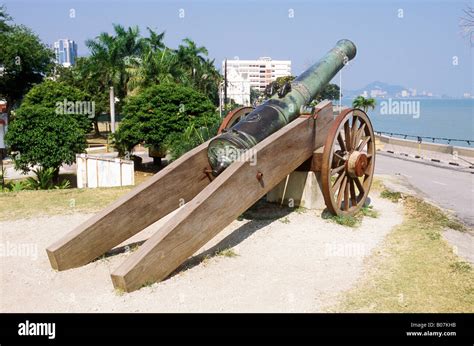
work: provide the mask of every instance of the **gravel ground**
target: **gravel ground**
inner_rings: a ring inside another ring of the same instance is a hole
[[[377,219],[365,217],[361,227],[354,229],[341,226],[320,217],[321,211],[294,212],[276,220],[249,220],[235,221],[191,258],[184,266],[168,279],[128,294],[114,291],[109,274],[130,255],[130,251],[109,256],[82,267],[58,273],[51,269],[44,248],[92,215],[78,214],[0,222],[0,231],[2,248],[0,270],[0,312],[318,312],[335,303],[337,295],[353,286],[364,271],[364,260],[382,241],[387,233],[403,220],[401,206],[379,198],[373,198],[374,209],[381,213]],[[127,243],[146,239],[160,224],[154,224],[131,239]],[[218,250],[231,247],[237,256],[229,257],[215,254]]]

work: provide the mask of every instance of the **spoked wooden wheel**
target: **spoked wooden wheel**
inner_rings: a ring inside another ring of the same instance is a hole
[[[227,114],[224,118],[218,130],[218,134],[220,134],[231,127],[239,121],[243,117],[252,111],[254,108],[250,106],[242,106],[244,107],[239,107],[234,109]]]
[[[362,208],[367,198],[372,181],[375,164],[375,140],[372,125],[366,113],[359,109],[348,109],[343,111],[335,120],[329,131],[326,141],[322,158],[321,174],[323,195],[327,208],[331,213],[339,215],[352,215]]]

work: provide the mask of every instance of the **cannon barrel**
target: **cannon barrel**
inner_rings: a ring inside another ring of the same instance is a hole
[[[299,116],[301,111],[301,107],[311,102],[316,96],[348,61],[353,59],[356,54],[356,46],[350,40],[344,39],[337,42],[336,46],[329,51],[324,57],[305,71],[290,84],[283,86],[280,91],[250,113],[226,132],[212,140],[208,147],[208,158],[214,175],[218,175],[233,162],[238,158],[241,153],[249,149]]]

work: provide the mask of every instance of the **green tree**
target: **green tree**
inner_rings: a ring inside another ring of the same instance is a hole
[[[53,67],[54,52],[41,42],[38,37],[29,29],[22,25],[8,25],[9,17],[2,6],[0,13],[0,98],[4,98],[7,102],[7,113],[10,114],[12,107],[18,105],[24,94],[34,85],[42,81],[45,74]]]
[[[86,147],[85,134],[83,130],[78,124],[75,117],[69,114],[63,114],[59,117],[54,108],[46,107],[42,105],[22,105],[17,111],[15,117],[9,125],[9,130],[6,135],[6,141],[13,151],[18,152],[14,157],[15,168],[27,172],[37,165],[41,166],[44,169],[54,169],[54,182],[58,183],[58,175],[60,166],[64,163],[71,164],[75,162],[75,155],[84,151]]]
[[[94,125],[94,130],[97,136],[99,134],[98,121],[98,116],[110,111],[108,85],[102,82],[101,75],[101,71],[90,57],[81,57],[76,60],[75,66],[65,67],[57,65],[53,76],[57,81],[67,85],[72,86],[86,93],[91,101],[95,102],[95,113],[93,118],[91,119]]]
[[[101,94],[109,91],[109,87],[114,87],[115,96],[121,101],[117,104],[117,111],[120,111],[124,98],[129,94],[128,85],[130,76],[127,72],[127,67],[130,62],[141,57],[144,44],[143,39],[140,35],[138,27],[130,27],[126,29],[122,25],[113,24],[115,34],[111,35],[104,32],[92,40],[86,40],[86,46],[91,50],[91,61],[95,66],[97,79],[99,78],[102,86]]]
[[[362,96],[357,96],[353,101],[352,105],[354,108],[358,108],[364,110],[364,112],[366,112],[370,109],[368,108],[375,109],[376,104],[376,100],[373,98],[366,98]]]
[[[319,102],[323,100],[339,100],[340,93],[340,89],[338,85],[334,84],[327,84],[323,89],[323,90],[316,95],[315,99],[318,103]]]
[[[35,86],[26,94],[22,102],[22,106],[42,106],[52,110],[56,113],[58,117],[65,113],[72,115],[84,133],[90,132],[91,124],[91,119],[94,115],[86,113],[91,109],[92,104],[84,104],[81,102],[90,102],[91,100],[90,96],[86,93],[74,87],[61,82],[47,80],[42,83]],[[66,107],[64,107],[64,102],[74,102],[74,108],[71,103],[66,103]],[[78,102],[76,108],[76,102]]]
[[[259,90],[255,88],[251,88],[250,91],[250,104],[254,105],[262,96],[262,94]]]
[[[143,143],[149,147],[162,148],[168,136],[182,132],[191,124],[198,128],[212,123],[217,116],[214,105],[202,94],[191,88],[169,83],[157,85],[145,89],[137,95],[130,97],[124,107],[124,118],[113,137],[114,143],[122,155],[127,151],[131,151],[136,144]]]
[[[267,85],[264,91],[264,95],[268,98],[272,96],[277,93],[280,89],[284,85],[287,83],[290,83],[297,77],[289,75],[291,76],[287,76],[279,77],[274,81]]]
[[[8,24],[9,21],[11,21],[11,17],[6,13],[6,10],[4,5],[0,5],[0,33],[11,30],[10,29],[10,27]]]

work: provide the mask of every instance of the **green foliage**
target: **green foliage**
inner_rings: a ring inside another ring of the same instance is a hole
[[[96,64],[91,57],[79,57],[76,61],[75,65],[71,67],[64,67],[60,65],[56,66],[54,77],[57,81],[74,87],[86,93],[91,101],[95,102],[95,113],[92,119],[94,123],[96,132],[99,132],[97,121],[98,116],[107,112],[109,112],[109,91],[108,86],[101,78],[101,74],[100,65]]]
[[[76,88],[63,83],[50,80],[46,80],[40,84],[36,85],[27,93],[22,102],[22,107],[35,106],[41,106],[53,110],[61,116],[66,112],[70,113],[67,108],[64,107],[64,99],[68,102],[90,102],[90,96],[84,92]],[[77,110],[80,112],[69,114],[74,117],[78,124],[85,133],[89,132],[91,125],[91,121],[85,111]]]
[[[30,189],[35,190],[45,190],[53,188],[53,178],[55,174],[55,168],[52,167],[46,168],[41,167],[33,170],[35,177],[31,177],[27,178],[27,183]]]
[[[318,103],[319,102],[323,100],[339,100],[340,93],[340,89],[338,85],[334,84],[327,84],[323,89],[322,91],[317,94],[314,100]]]
[[[388,190],[383,190],[380,194],[381,197],[387,199],[388,199],[395,203],[399,201],[400,198],[402,197],[400,192],[396,192]]]
[[[376,104],[376,100],[373,98],[365,98],[362,96],[357,96],[353,101],[352,105],[354,108],[358,108],[363,110],[366,112],[370,109],[368,108],[375,109]]]
[[[289,82],[291,82],[297,77],[289,75],[291,76],[287,76],[279,77],[274,81],[269,84],[265,87],[264,95],[268,98],[272,96],[278,92],[280,88],[284,85]]]
[[[193,123],[188,126],[183,132],[179,133],[175,133],[167,137],[166,147],[169,151],[171,158],[171,160],[175,160],[190,150],[210,139],[216,135],[220,124],[220,119],[217,117],[211,119],[212,123],[204,126],[198,127]]]
[[[33,85],[42,81],[44,74],[50,70],[53,65],[54,54],[52,50],[42,43],[36,34],[26,27],[21,25],[11,25],[7,22],[10,20],[3,7],[0,7],[0,65],[3,69],[0,73],[0,98],[4,98],[7,102],[9,109],[20,101],[23,96]]]
[[[18,110],[14,119],[10,124],[9,129],[6,135],[6,142],[14,152],[19,152],[14,158],[15,168],[27,172],[34,166],[40,166],[44,168],[54,168],[56,171],[63,163],[72,164],[75,160],[75,155],[84,151],[86,147],[85,134],[74,115],[66,114],[56,114],[55,110],[41,105],[23,105]]]
[[[19,192],[25,190],[29,188],[28,184],[25,182],[19,181],[15,181],[13,182],[9,182],[6,186],[7,191],[10,191],[14,193]]]
[[[172,84],[164,84],[150,87],[144,90],[140,94],[130,97],[124,107],[125,116],[113,138],[118,147],[130,151],[136,144],[143,143],[149,147],[160,148],[165,142],[167,137],[175,133],[183,132],[191,123],[197,128],[214,123],[216,118],[215,108],[211,102],[202,94],[190,88]]]
[[[370,205],[368,206],[366,205],[361,208],[360,213],[364,216],[370,217],[373,218],[378,218],[379,214],[378,211],[377,211],[372,208],[374,207]]]
[[[360,218],[355,217],[350,215],[346,216],[342,215],[329,215],[329,214],[324,216],[324,218],[331,220],[336,223],[347,227],[355,228],[359,226],[360,226]]]
[[[250,91],[250,103],[253,105],[259,101],[263,96],[263,95],[259,90],[255,88],[251,88]]]

